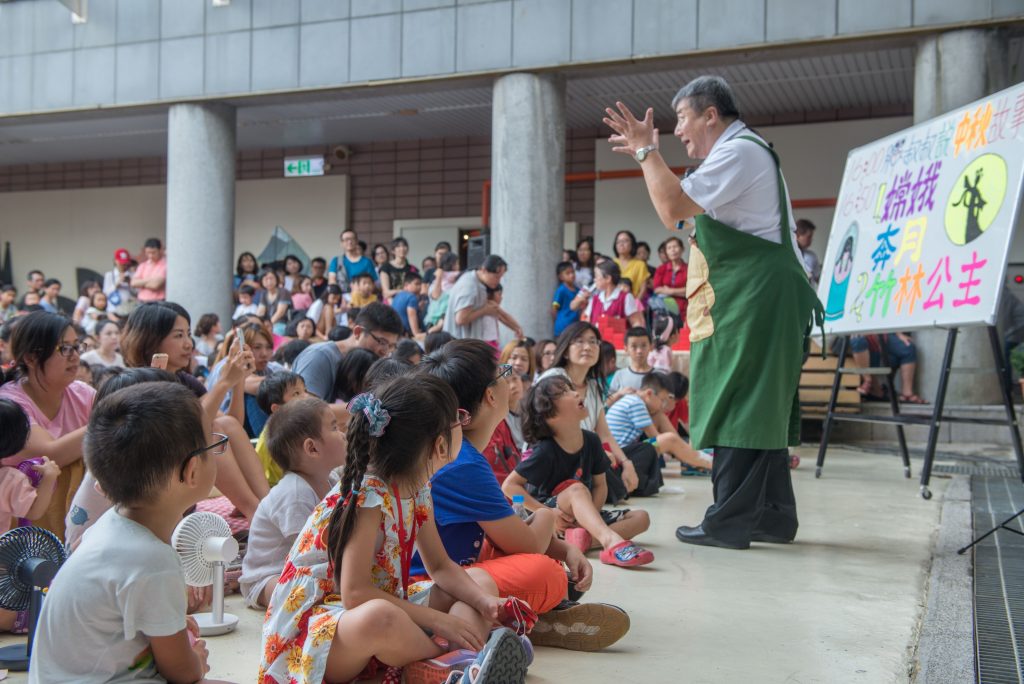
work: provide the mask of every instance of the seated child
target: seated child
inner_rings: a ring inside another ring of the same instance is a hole
[[[216,477],[218,454],[224,451],[227,438],[211,436],[211,425],[193,391],[176,382],[148,382],[118,390],[95,404],[83,445],[86,465],[115,507],[104,514],[55,577],[42,608],[31,657],[29,683],[74,682],[81,684],[121,681],[199,682],[208,672],[206,642],[189,638],[199,631],[186,618],[186,587],[177,553],[170,545],[171,534],[187,509],[208,495]]]
[[[489,302],[494,302],[497,306],[497,312],[493,315],[488,314],[482,317],[483,321],[481,339],[497,350],[501,348],[499,342],[499,323],[504,325],[513,331],[513,335],[518,338],[522,338],[522,329],[518,322],[501,306],[503,299],[503,288],[500,283],[494,288],[487,287],[487,298]]]
[[[373,278],[370,273],[360,273],[352,278],[351,283],[351,291],[346,299],[352,307],[363,307],[371,303],[378,301],[378,297],[375,291],[375,284]],[[350,311],[350,319],[352,315]]]
[[[110,499],[104,494],[92,472],[87,471],[72,500],[70,508],[65,518],[65,544],[69,553],[73,552],[79,545],[86,530],[98,521],[113,505]],[[110,377],[103,383],[96,395],[96,403],[117,391],[136,384],[155,382],[176,382],[176,376],[162,369],[147,367],[127,369]]]
[[[232,319],[237,319],[250,314],[257,314],[259,307],[254,301],[256,290],[252,285],[244,284],[239,288],[238,295],[239,303],[233,312]]]
[[[258,387],[256,400],[261,410],[269,416],[289,401],[309,397],[302,376],[290,371],[278,371],[265,377]],[[283,478],[284,472],[272,455],[268,447],[268,434],[266,424],[256,441],[255,449],[271,489]]]
[[[646,511],[601,511],[607,496],[606,473],[610,465],[598,436],[581,428],[580,422],[587,417],[587,409],[579,393],[568,379],[562,376],[551,376],[536,383],[528,393],[524,408],[524,432],[528,443],[534,444],[532,455],[519,464],[506,479],[502,488],[507,496],[524,495],[526,509],[555,508],[561,515],[560,527],[566,528],[566,542],[575,545],[584,552],[590,548],[591,538],[596,539],[603,548],[599,558],[603,563],[625,567],[644,565],[654,561],[654,554],[631,541],[634,536],[648,529],[650,522]]]
[[[9,530],[11,518],[19,518],[19,525],[27,525],[44,514],[49,506],[61,468],[47,457],[22,461],[18,466],[0,466],[0,534]],[[22,452],[28,440],[31,428],[28,418],[18,404],[8,399],[0,399],[0,459]],[[0,609],[0,632],[26,633],[28,627],[28,611],[9,611]]]
[[[519,405],[523,397],[523,380],[513,372],[508,378],[509,391],[508,396],[508,405],[509,415],[497,425],[485,449],[481,452],[493,470],[499,486],[520,461],[522,456],[520,444],[516,439],[509,420],[512,416],[512,411],[516,411],[514,419],[518,433],[522,434],[521,422],[518,413]]]
[[[611,380],[609,387],[610,396],[606,402],[606,406],[611,406],[623,396],[638,391],[643,380],[653,369],[648,360],[651,350],[651,340],[650,333],[644,327],[633,327],[628,329],[625,335],[625,344],[628,361],[627,367],[617,370]]]
[[[653,369],[667,373],[672,370],[672,348],[678,342],[680,333],[680,323],[676,317],[668,314],[661,314],[655,318],[652,325],[653,339],[653,348],[648,357],[648,363]]]
[[[652,372],[644,377],[639,393],[624,396],[606,411],[606,419],[612,435],[623,448],[639,440],[647,439],[659,453],[667,453],[680,462],[694,467],[707,469],[711,467],[711,460],[705,455],[697,452],[684,441],[675,430],[662,432],[655,426],[655,417],[660,417],[673,408],[675,400],[671,393],[673,384],[666,373]]]
[[[349,404],[348,455],[342,479],[315,509],[288,556],[270,600],[264,627],[258,682],[294,682],[297,670],[303,682],[342,682],[385,674],[385,681],[398,681],[405,666],[408,681],[445,681],[451,666],[435,660],[453,647],[479,651],[466,682],[524,682],[528,657],[524,643],[509,629],[490,630],[504,614],[505,600],[485,591],[469,573],[448,558],[435,526],[429,484],[429,475],[452,459],[462,443],[462,421],[453,391],[443,382],[421,372],[386,382],[370,394],[359,395]],[[410,560],[416,547],[419,551],[433,581],[432,587],[409,583]]]
[[[552,316],[554,320],[554,334],[556,338],[569,325],[579,320],[582,310],[586,303],[585,298],[575,299],[579,291],[575,284],[576,273],[573,263],[568,261],[563,261],[556,266],[556,273],[559,283],[554,295],[552,303]]]
[[[332,478],[333,470],[345,462],[345,437],[339,427],[337,418],[326,403],[319,399],[306,397],[277,406],[263,433],[274,461],[284,474],[259,505],[250,526],[247,550],[242,562],[242,574],[239,579],[242,594],[250,608],[265,608],[282,570],[289,550],[316,506],[329,491],[336,478]]]

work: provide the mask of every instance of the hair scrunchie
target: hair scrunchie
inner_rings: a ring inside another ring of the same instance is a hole
[[[389,412],[382,406],[380,401],[371,393],[367,392],[356,396],[349,403],[347,407],[349,413],[362,412],[369,424],[369,434],[374,437],[382,436],[391,418]]]

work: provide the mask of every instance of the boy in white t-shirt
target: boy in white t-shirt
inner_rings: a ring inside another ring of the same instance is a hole
[[[260,503],[252,520],[239,583],[248,607],[256,609],[266,608],[290,550],[314,509],[334,484],[333,471],[345,463],[346,439],[334,413],[326,403],[317,397],[291,401],[279,407],[270,417],[266,426],[267,443],[271,456],[286,474]],[[299,541],[311,546],[313,539]]]
[[[186,589],[179,559],[169,542],[174,529],[187,509],[210,493],[216,474],[216,454],[224,452],[228,437],[211,435],[209,423],[194,393],[179,383],[149,382],[121,389],[102,400],[93,409],[83,447],[86,464],[115,507],[107,511],[86,534],[80,546],[58,572],[43,604],[32,652],[28,682],[75,682],[79,684],[133,681],[158,682],[192,682],[203,680],[208,671],[206,642],[196,639],[198,629],[186,617]]]

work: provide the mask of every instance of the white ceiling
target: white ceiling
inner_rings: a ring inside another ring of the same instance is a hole
[[[638,111],[653,105],[660,125],[672,126],[671,98],[680,86],[699,74],[711,72],[724,76],[735,88],[744,117],[756,123],[884,116],[909,112],[912,106],[914,49],[909,39],[892,39],[885,42],[830,44],[796,50],[681,57],[673,60],[567,70],[567,125],[571,129],[599,128],[603,109],[619,98]],[[228,100],[238,107],[238,146],[240,150],[458,136],[489,136],[491,125],[491,78],[479,78]],[[69,112],[56,115],[0,119],[0,165],[137,157],[163,157],[166,149],[166,104],[139,108]],[[1014,37],[1010,42],[1011,73],[1020,74],[1024,65],[1024,40]]]

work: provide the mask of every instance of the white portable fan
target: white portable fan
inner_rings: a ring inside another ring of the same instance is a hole
[[[171,543],[178,554],[182,565],[186,584],[195,587],[204,587],[212,584],[212,612],[193,614],[202,636],[215,636],[232,632],[238,625],[238,616],[224,613],[224,585],[225,565],[237,556],[239,548],[238,543],[232,536],[227,522],[213,512],[196,512],[182,519],[173,532]]]

